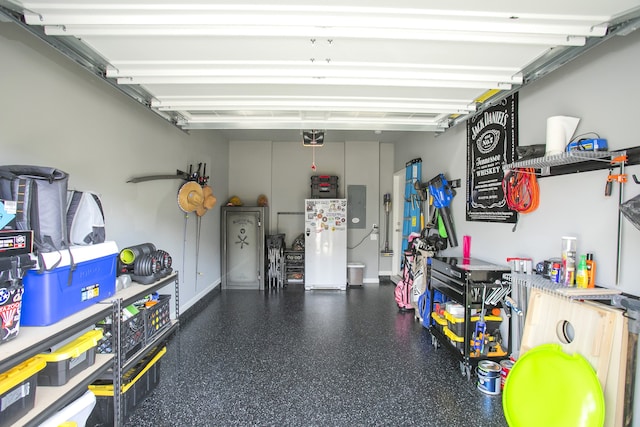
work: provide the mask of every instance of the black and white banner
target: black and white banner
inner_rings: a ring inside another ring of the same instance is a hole
[[[497,222],[513,223],[517,222],[517,213],[508,209],[502,187],[502,180],[504,175],[502,165],[514,161],[518,134],[517,105],[518,98],[516,93],[467,120],[467,208],[466,217],[467,221]]]

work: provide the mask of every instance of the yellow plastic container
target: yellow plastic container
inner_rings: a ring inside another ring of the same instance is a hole
[[[434,325],[439,331],[443,332],[444,327],[447,326],[447,321],[445,317],[436,312],[431,312],[431,316],[434,321]]]
[[[445,311],[444,314],[447,324],[448,328],[458,336],[464,336],[464,317],[455,317],[448,312]],[[500,327],[500,323],[502,322],[502,316],[497,316],[490,315],[483,317],[487,327],[487,331],[491,331]],[[479,315],[475,315],[470,318],[471,324],[471,332],[475,331],[475,324],[480,320]]]
[[[9,426],[22,417],[34,407],[35,399],[37,376],[38,372],[45,368],[47,362],[36,356],[16,366],[0,375],[0,401],[4,403],[0,407],[0,426]]]
[[[71,342],[51,353],[43,353],[38,356],[48,364],[38,375],[38,385],[47,386],[59,386],[65,384],[75,375],[88,367],[93,365],[95,361],[95,349],[100,341],[103,337],[103,331],[99,329],[95,329],[88,332]]]
[[[464,343],[463,345],[464,338],[460,336],[459,336],[453,332],[446,326],[443,326],[443,331],[445,335],[455,347],[461,351],[464,351]]]

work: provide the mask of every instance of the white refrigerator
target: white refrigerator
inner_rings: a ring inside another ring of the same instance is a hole
[[[346,290],[347,278],[347,199],[305,199],[305,268],[304,281],[306,290],[317,289],[333,289]]]

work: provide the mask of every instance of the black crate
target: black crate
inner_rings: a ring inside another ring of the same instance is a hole
[[[159,295],[159,299],[157,303],[149,307],[145,308],[140,311],[143,313],[146,342],[149,343],[150,339],[170,323],[170,303],[171,295]]]
[[[129,359],[142,348],[145,343],[145,329],[143,312],[141,311],[133,316],[123,321],[121,326],[122,348],[123,362]],[[97,352],[102,354],[115,352],[114,341],[111,323],[100,323],[95,326],[103,329],[104,337],[98,345]]]

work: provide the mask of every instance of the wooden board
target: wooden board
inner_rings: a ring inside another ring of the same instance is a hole
[[[592,365],[604,390],[606,385],[611,356],[611,350],[615,329],[615,316],[613,312],[595,304],[586,304],[580,301],[573,300],[534,288],[530,294],[527,315],[520,350],[520,356],[530,349],[541,344],[554,343],[561,345],[562,349],[569,354],[578,353],[585,357]],[[571,326],[574,332],[572,341],[567,340],[563,331],[568,322]]]
[[[605,405],[606,409],[605,414],[605,426],[609,427],[620,426],[624,426],[625,400],[625,386],[627,378],[627,356],[629,335],[628,330],[628,319],[624,314],[623,310],[605,306],[588,300],[585,304],[596,305],[601,309],[610,310],[614,316],[614,330],[611,348],[611,354],[606,382],[604,387]]]

